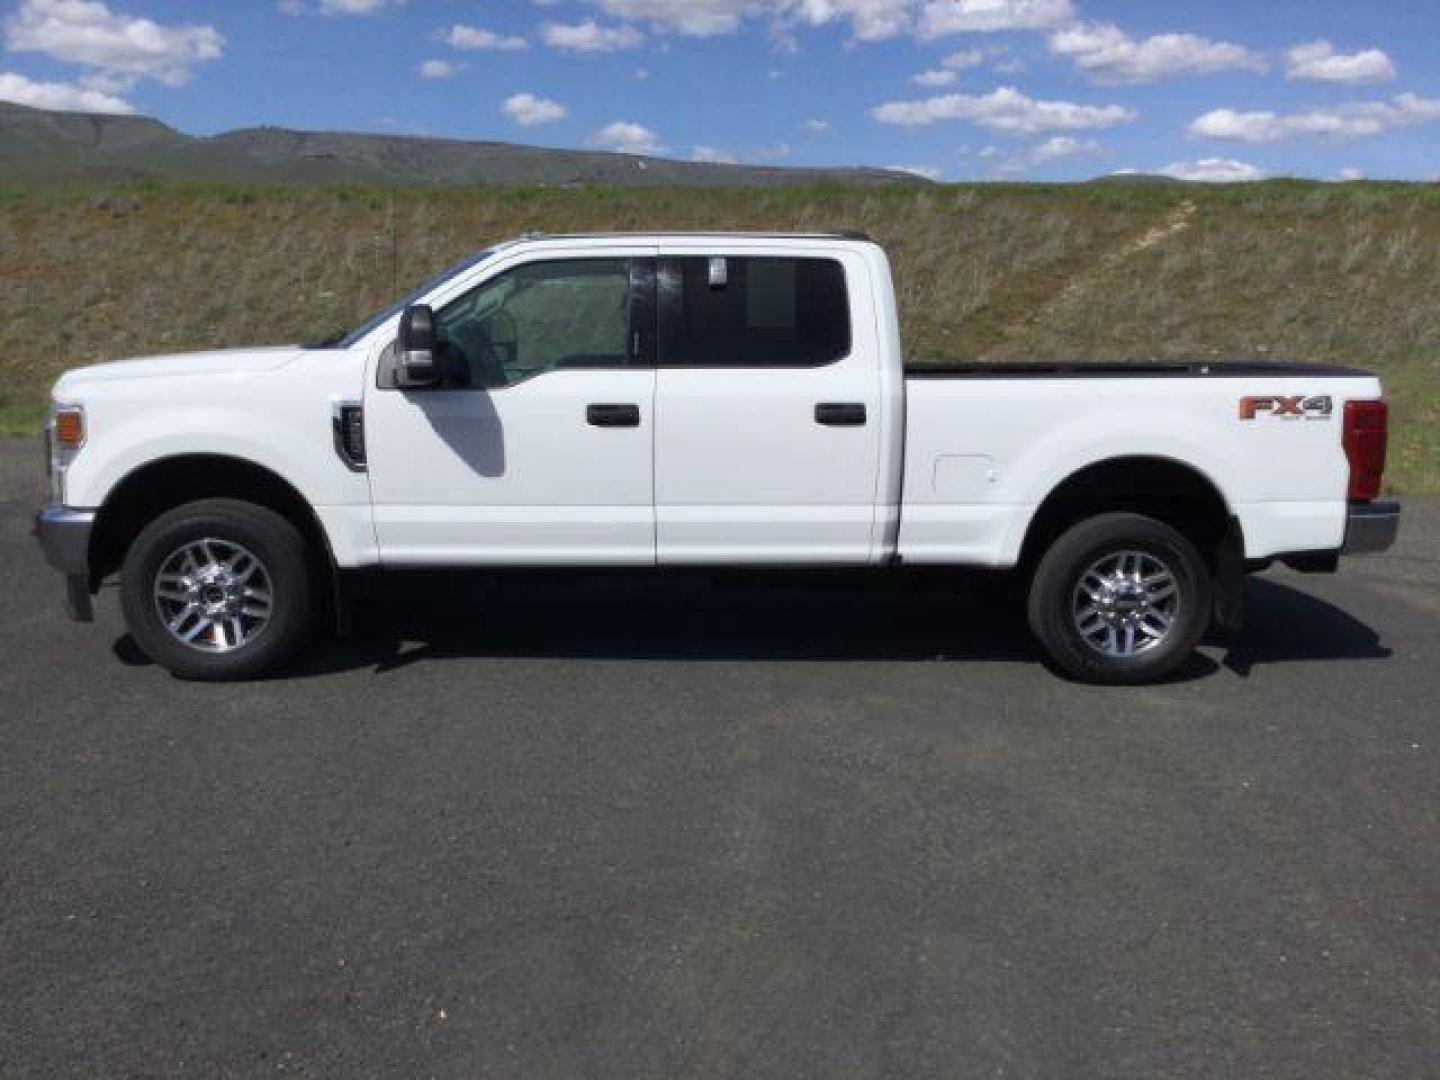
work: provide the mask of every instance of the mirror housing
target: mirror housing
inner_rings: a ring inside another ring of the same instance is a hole
[[[418,304],[407,307],[400,319],[397,351],[400,371],[406,384],[414,386],[433,384],[438,378],[435,364],[436,330],[433,310],[429,306]]]

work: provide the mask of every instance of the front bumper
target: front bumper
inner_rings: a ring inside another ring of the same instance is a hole
[[[36,518],[35,533],[47,562],[66,577],[66,610],[76,621],[89,622],[93,619],[90,584],[89,547],[95,519],[94,511],[75,510],[58,506],[50,506],[41,510]]]
[[[1347,523],[1342,554],[1349,555],[1373,554],[1390,550],[1397,537],[1401,515],[1401,505],[1397,502],[1387,501],[1351,505],[1348,512]]]

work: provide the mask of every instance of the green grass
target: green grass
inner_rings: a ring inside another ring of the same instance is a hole
[[[46,406],[43,401],[7,401],[0,401],[0,436],[11,437],[34,436],[38,435],[44,421]]]
[[[1132,185],[985,185],[884,189],[835,186],[755,189],[307,189],[149,183],[111,187],[0,189],[0,380],[0,430],[33,430],[48,385],[65,367],[112,358],[217,346],[308,339],[356,322],[441,266],[497,239],[529,231],[697,229],[864,230],[885,245],[893,261],[906,346],[917,359],[1288,359],[1355,364],[1380,372],[1395,410],[1391,486],[1400,493],[1440,493],[1440,189],[1425,185],[1274,182],[1223,188]]]

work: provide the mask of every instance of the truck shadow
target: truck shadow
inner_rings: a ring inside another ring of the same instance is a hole
[[[1271,663],[1349,659],[1385,659],[1392,656],[1392,650],[1382,644],[1378,633],[1365,623],[1332,604],[1275,577],[1263,576],[1246,580],[1246,619],[1244,629],[1226,648],[1222,666],[1246,679],[1255,667]]]
[[[314,649],[293,674],[302,676],[365,668],[382,673],[427,660],[482,657],[736,661],[1040,661],[1015,590],[1001,579],[963,580],[943,588],[908,589],[882,584],[803,588],[624,575],[597,579],[479,580],[440,575],[421,584],[392,582],[368,596],[351,635]],[[1222,644],[1224,666],[1243,678],[1264,664],[1333,659],[1384,659],[1391,655],[1372,628],[1334,605],[1270,577],[1247,581],[1247,627],[1234,641]],[[1170,681],[1185,681],[1215,673],[1216,662],[1201,652]]]
[[[585,575],[525,574],[497,577],[441,573],[417,573],[370,583],[355,600],[353,630],[314,649],[290,674],[311,675],[370,666],[379,674],[426,660],[476,657],[643,660],[752,660],[943,659],[959,655],[1032,661],[1036,654],[1014,604],[965,602],[969,587],[928,596],[901,589],[871,585],[760,585],[682,575],[660,576],[644,572]]]
[[[370,588],[356,606],[354,626],[347,636],[324,640],[278,679],[315,677],[366,668],[380,675],[426,661],[480,658],[727,661],[999,661],[1038,664],[1042,660],[1026,626],[1021,601],[1012,586],[990,579],[916,591],[884,584],[799,588],[637,575],[495,579],[449,574],[413,574]],[[1233,642],[1207,641],[1221,651],[1221,664],[1242,678],[1265,664],[1341,659],[1384,659],[1392,655],[1372,628],[1334,605],[1273,578],[1247,580],[1247,623]],[[1182,682],[1213,675],[1221,665],[1202,651],[1167,681]],[[127,635],[116,642],[114,652],[128,664],[148,663]]]

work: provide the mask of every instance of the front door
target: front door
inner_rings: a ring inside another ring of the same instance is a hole
[[[518,565],[653,564],[655,557],[653,500],[654,344],[652,259],[598,256],[522,262],[511,265],[437,310],[439,386],[416,390],[368,389],[366,405],[366,432],[376,536],[383,563],[392,565],[503,564]]]
[[[710,563],[863,565],[873,559],[882,419],[877,336],[862,323],[852,328],[850,312],[868,310],[858,286],[864,270],[834,257],[678,253],[660,260],[660,344],[656,399],[657,560],[663,564]]]

